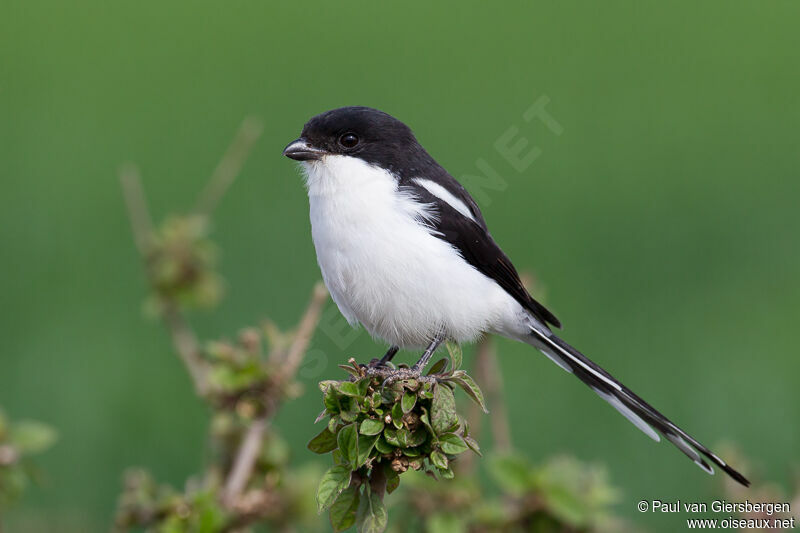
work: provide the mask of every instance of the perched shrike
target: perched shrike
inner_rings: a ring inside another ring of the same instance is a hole
[[[408,126],[384,112],[366,107],[344,107],[319,114],[307,122],[299,139],[291,142],[282,154],[300,162],[306,178],[313,239],[322,276],[338,308],[351,324],[361,323],[373,336],[389,341],[391,348],[377,364],[386,364],[400,348],[426,348],[422,356],[409,372],[419,375],[438,346],[447,339],[462,342],[472,341],[487,332],[533,345],[564,370],[576,376],[656,442],[662,435],[708,473],[715,472],[701,454],[743,485],[750,485],[746,478],[589,359],[553,333],[550,326],[560,328],[560,321],[526,291],[514,266],[492,238],[480,210],[470,195],[418,142]]]

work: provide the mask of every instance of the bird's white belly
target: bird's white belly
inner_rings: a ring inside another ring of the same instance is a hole
[[[435,216],[417,202],[398,192],[396,180],[387,171],[371,166],[359,159],[342,156],[327,156],[321,161],[307,164],[312,234],[323,278],[334,300],[343,314],[351,323],[358,321],[373,335],[401,347],[423,347],[439,332],[458,341],[473,340],[483,332],[502,330],[509,320],[517,320],[522,308],[497,284],[465,262],[451,245],[433,235],[421,221],[426,217]]]

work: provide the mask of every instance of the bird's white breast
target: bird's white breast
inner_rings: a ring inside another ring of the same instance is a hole
[[[335,302],[345,317],[352,323],[359,321],[372,335],[402,347],[426,346],[438,330],[459,341],[474,339],[484,331],[503,331],[509,321],[519,321],[521,307],[497,284],[464,261],[455,248],[435,236],[423,222],[437,214],[398,187],[398,181],[387,171],[356,158],[339,155],[327,155],[320,160],[303,163],[307,178],[313,241],[324,280]]]

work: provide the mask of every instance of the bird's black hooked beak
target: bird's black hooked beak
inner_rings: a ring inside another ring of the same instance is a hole
[[[283,155],[292,159],[299,161],[309,161],[318,160],[327,153],[323,150],[311,146],[305,138],[301,137],[287,145],[283,152]]]

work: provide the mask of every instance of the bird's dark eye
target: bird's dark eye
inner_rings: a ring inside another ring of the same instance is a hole
[[[352,148],[356,146],[359,142],[359,138],[355,134],[351,133],[346,133],[339,138],[339,142],[343,147],[348,148]]]

